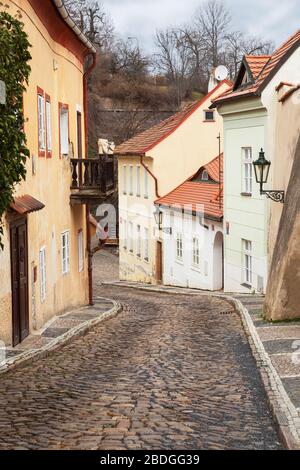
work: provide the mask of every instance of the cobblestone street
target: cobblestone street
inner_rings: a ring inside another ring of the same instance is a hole
[[[280,447],[258,373],[239,319],[226,301],[204,297],[173,296],[159,293],[136,291],[132,289],[97,285],[96,294],[120,301],[125,309],[118,316],[99,325],[86,334],[48,357],[0,376],[0,449],[196,449],[276,449]]]

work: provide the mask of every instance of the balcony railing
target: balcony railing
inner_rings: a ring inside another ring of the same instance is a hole
[[[115,182],[114,177],[114,161],[112,157],[102,157],[104,158],[92,159],[79,159],[75,158],[71,159],[72,177],[71,192],[72,190],[71,198],[75,198],[79,199],[81,195],[86,199],[90,197],[93,199],[100,199],[105,197],[114,191]]]

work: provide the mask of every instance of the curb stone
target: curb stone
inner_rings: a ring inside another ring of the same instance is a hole
[[[39,359],[47,357],[54,351],[59,349],[73,340],[85,335],[91,328],[110,318],[114,317],[123,310],[122,305],[114,300],[100,297],[96,297],[97,300],[101,300],[110,301],[113,305],[111,309],[100,314],[99,317],[88,320],[72,328],[57,338],[55,338],[46,345],[38,349],[33,349],[20,354],[15,358],[8,359],[4,364],[0,365],[0,375],[8,372],[17,367],[25,365]]]
[[[300,433],[299,414],[296,408],[291,401],[274,366],[269,356],[266,352],[250,316],[249,312],[239,300],[225,294],[220,294],[204,292],[182,292],[178,289],[171,290],[167,290],[160,287],[150,286],[149,287],[128,285],[119,283],[111,283],[107,282],[102,284],[113,286],[124,287],[173,295],[195,295],[208,296],[222,299],[228,302],[240,316],[245,333],[249,342],[252,353],[257,365],[267,397],[268,403],[277,427],[279,435],[286,449],[291,450],[300,450]]]

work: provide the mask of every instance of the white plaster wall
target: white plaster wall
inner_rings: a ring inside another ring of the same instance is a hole
[[[208,230],[201,225],[199,216],[194,216],[187,214],[183,217],[181,213],[164,208],[162,208],[163,213],[164,227],[168,227],[172,226],[172,235],[167,234],[163,234],[163,284],[169,285],[206,290],[214,290],[216,286],[215,282],[216,278],[214,274],[214,242],[217,232],[223,230],[221,223],[204,220],[204,224],[208,226]],[[197,267],[193,265],[193,237],[198,237],[200,244],[200,263]],[[182,233],[183,237],[183,258],[181,262],[177,258],[176,239],[177,233]],[[220,260],[219,271],[222,271],[222,260]]]
[[[267,283],[267,226],[268,202],[265,196],[260,196],[258,186],[253,175],[253,190],[252,197],[242,196],[243,189],[242,154],[242,147],[252,147],[253,159],[257,159],[260,148],[266,148],[266,110],[262,109],[244,110],[240,109],[239,113],[234,112],[224,115],[225,148],[224,185],[224,203],[225,209],[224,220],[229,226],[229,233],[225,235],[225,274],[224,287],[225,291],[247,293],[257,289],[259,276],[263,278],[264,291]],[[242,239],[252,240],[253,278],[252,289],[244,287],[243,264]]]

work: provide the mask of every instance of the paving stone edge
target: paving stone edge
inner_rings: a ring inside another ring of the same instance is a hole
[[[243,304],[238,300],[228,295],[204,292],[182,292],[179,290],[166,290],[162,288],[153,286],[148,287],[128,285],[119,283],[107,282],[102,285],[122,286],[130,288],[176,295],[204,295],[222,299],[227,301],[231,305],[232,305],[241,318],[243,327],[248,339],[252,353],[257,364],[258,368],[267,397],[268,403],[278,430],[279,435],[286,449],[291,450],[300,450],[300,428],[299,415],[295,407],[288,396],[285,390],[279,375],[273,365],[270,358],[266,352],[253,323],[250,314]]]
[[[123,310],[122,305],[114,300],[101,297],[97,297],[97,300],[102,300],[109,301],[113,304],[112,308],[100,314],[99,317],[88,320],[76,326],[57,338],[55,338],[46,345],[38,349],[27,351],[14,358],[9,359],[6,363],[0,366],[0,375],[8,372],[17,367],[25,365],[39,359],[46,357],[56,350],[57,350],[75,339],[85,335],[91,328],[106,320],[115,316]]]

